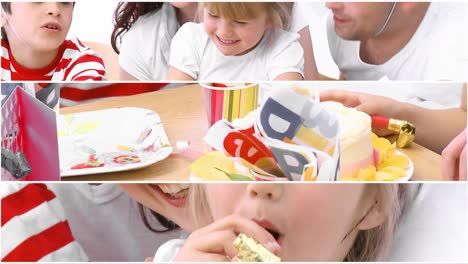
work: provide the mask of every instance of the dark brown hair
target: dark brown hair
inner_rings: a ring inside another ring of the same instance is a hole
[[[158,11],[162,8],[163,2],[120,2],[114,12],[114,27],[113,31],[111,35],[111,44],[115,52],[119,55],[119,49],[117,43],[121,41],[122,36],[129,30],[139,17],[152,12]]]
[[[160,214],[143,206],[142,204],[138,203],[138,207],[141,219],[146,227],[153,232],[157,233],[161,233],[178,229],[179,227],[177,224]],[[151,219],[156,220],[159,224],[165,228],[166,229],[158,229],[153,226],[152,223]]]
[[[11,3],[9,2],[2,2],[1,5],[2,8],[5,13],[11,14]],[[8,40],[4,27],[1,27],[1,35],[2,39],[4,39],[8,44]],[[4,15],[6,14],[1,14]]]

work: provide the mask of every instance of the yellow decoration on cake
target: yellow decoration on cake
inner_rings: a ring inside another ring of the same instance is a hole
[[[217,151],[213,151],[204,155],[198,159],[190,165],[190,170],[193,176],[194,176],[205,181],[222,181],[241,180],[239,179],[248,180],[255,180],[253,176],[250,174],[249,170],[255,167],[243,159],[229,157]],[[257,168],[256,171],[260,171]]]
[[[399,177],[402,177],[406,175],[406,171],[402,168],[394,166],[386,166],[388,167],[384,167],[379,171],[390,173]]]
[[[386,167],[390,166],[394,166],[405,169],[409,167],[409,161],[405,156],[399,155],[393,155],[389,157],[385,160],[385,161],[378,165],[379,169],[380,170]]]
[[[387,139],[378,137],[376,134],[372,133],[371,137],[374,148],[379,152],[378,159],[377,164],[378,162],[377,168],[374,166],[370,166],[359,171],[356,177],[348,177],[346,178],[342,177],[341,180],[348,181],[394,181],[406,175],[406,170],[409,166],[410,162],[407,157],[395,153],[396,144],[394,142],[393,144]]]
[[[393,174],[389,172],[385,172],[379,171],[377,173],[376,171],[375,179],[378,181],[393,181],[398,179],[399,178],[398,176]]]
[[[357,178],[358,180],[367,181],[373,181],[376,173],[376,169],[375,166],[370,166],[364,169],[361,169],[358,173]]]
[[[377,149],[379,153],[378,158],[378,162],[379,164],[383,162],[394,153],[394,148],[390,142],[389,140],[375,136],[376,137],[372,136],[372,145],[373,145],[375,149]],[[376,135],[373,132],[372,135]]]

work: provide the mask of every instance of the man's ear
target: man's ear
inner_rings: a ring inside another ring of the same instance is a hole
[[[400,11],[405,11],[403,12],[412,14],[416,8],[419,8],[422,4],[426,4],[425,3],[411,2],[398,2],[397,5],[398,6]]]
[[[387,217],[383,209],[381,205],[380,207],[380,203],[376,202],[370,209],[366,215],[364,215],[362,221],[357,225],[357,229],[362,230],[366,230],[374,228],[382,224],[383,224]]]

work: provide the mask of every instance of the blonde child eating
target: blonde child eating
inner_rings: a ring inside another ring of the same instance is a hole
[[[193,217],[198,228],[180,245],[172,244],[173,247],[182,247],[177,250],[164,245],[156,252],[155,261],[168,261],[172,260],[189,262],[194,261],[208,262],[215,261],[229,261],[238,257],[238,251],[232,244],[238,234],[243,233],[253,238],[284,261],[370,261],[385,260],[391,245],[395,229],[407,201],[408,185],[386,184],[293,184],[255,184],[200,184],[191,186],[190,203]],[[173,256],[168,256],[167,252],[174,252]]]
[[[200,12],[203,16],[203,24],[187,23],[182,26],[174,37],[171,44],[170,66],[167,79],[172,80],[252,80],[302,80],[304,67],[303,50],[299,42],[299,35],[285,31],[288,27],[290,17],[286,3],[268,2],[208,2],[199,4]]]
[[[77,39],[65,40],[72,21],[74,2],[1,2],[2,12],[1,24],[2,28],[1,53],[2,60],[1,77],[3,81],[19,80],[42,81],[74,81],[103,80],[105,72],[103,61],[95,52],[87,47]]]

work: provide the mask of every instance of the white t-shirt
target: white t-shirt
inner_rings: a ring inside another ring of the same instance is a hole
[[[182,26],[174,37],[171,46],[171,52],[169,65],[187,74],[196,80],[211,80],[250,81],[273,80],[281,74],[289,72],[296,72],[303,75],[304,60],[303,57],[303,50],[299,42],[299,34],[278,30],[274,34],[274,41],[265,35],[259,44],[252,50],[245,55],[237,56],[225,56],[219,51],[214,43],[209,38],[204,28],[203,24],[187,23]]]
[[[128,32],[124,34],[120,48],[119,63],[121,68],[139,80],[165,80],[167,74],[170,50],[170,44],[172,39],[179,27],[176,17],[175,11],[171,3],[165,2],[160,10],[144,15],[138,19]]]
[[[73,184],[48,184],[49,188],[53,190],[63,206],[72,231],[75,238],[81,245],[91,261],[119,261],[127,262],[144,261],[146,257],[151,257],[159,246],[168,240],[181,237],[183,231],[179,230],[160,233],[155,233],[146,228],[141,220],[136,202],[113,184],[90,185],[85,183],[75,183]],[[156,225],[156,221],[151,221],[152,225]]]
[[[335,62],[347,80],[378,80],[384,78],[392,80],[451,80],[466,81],[468,77],[468,35],[465,30],[468,23],[468,4],[460,2],[452,3],[432,2],[429,7],[423,20],[410,41],[396,54],[383,64],[378,65],[368,64],[362,61],[359,54],[360,46],[360,41],[351,41],[342,39],[335,33],[332,14],[327,18],[327,32],[330,51]]]
[[[169,262],[173,262],[179,251],[182,247],[184,245],[185,239],[173,239],[168,241],[159,247],[154,256],[153,261],[155,263]]]

